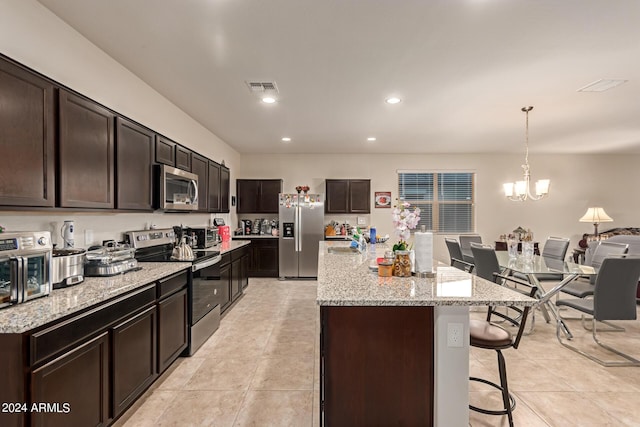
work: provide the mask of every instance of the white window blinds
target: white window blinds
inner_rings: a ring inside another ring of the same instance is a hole
[[[427,230],[446,233],[462,233],[474,231],[474,186],[475,174],[467,172],[398,172],[399,192],[400,200],[408,202],[413,206],[421,209],[421,219],[417,229],[423,224]]]

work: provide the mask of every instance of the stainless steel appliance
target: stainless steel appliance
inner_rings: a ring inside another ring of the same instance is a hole
[[[135,250],[127,245],[116,245],[112,246],[103,246],[93,247],[88,250],[86,254],[86,261],[84,269],[85,276],[90,277],[107,277],[139,270],[136,259],[134,259],[134,254]]]
[[[158,180],[158,200],[157,207],[166,211],[194,211],[198,209],[198,176],[192,173],[165,165],[159,165],[157,168],[159,177]]]
[[[84,272],[85,256],[86,250],[82,249],[54,249],[52,253],[52,257],[51,280],[53,289],[63,288],[81,283],[84,279]]]
[[[0,308],[20,303],[49,294],[51,289],[51,265],[52,245],[50,232],[10,232],[0,234]]]
[[[190,356],[218,329],[220,322],[220,306],[225,286],[228,294],[228,278],[221,277],[220,262],[222,258],[219,251],[211,248],[205,249],[197,249],[193,251],[194,259],[190,261],[178,261],[172,257],[176,236],[173,229],[159,229],[155,230],[132,231],[124,233],[126,241],[136,249],[135,256],[140,263],[147,262],[191,262],[188,290],[189,308],[189,343],[186,353]]]
[[[324,239],[324,194],[288,194],[280,193],[279,198],[279,274],[282,279],[289,277],[294,278],[317,278],[319,242]]]
[[[195,234],[196,240],[195,248],[202,249],[213,247],[219,243],[218,236],[218,231],[217,227],[212,227],[207,226],[203,227],[189,227],[190,232]]]
[[[252,222],[251,220],[243,219],[241,221],[242,235],[249,235],[251,234],[252,226]]]

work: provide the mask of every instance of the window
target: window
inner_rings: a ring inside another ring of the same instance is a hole
[[[474,231],[474,190],[475,174],[467,172],[444,173],[428,172],[410,172],[398,171],[399,199],[408,202],[413,206],[421,208],[420,221],[417,229],[424,225],[426,229],[444,233],[462,233]]]

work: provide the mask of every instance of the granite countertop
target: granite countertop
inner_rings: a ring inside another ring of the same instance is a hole
[[[384,256],[384,251],[391,249],[386,244],[377,244],[376,253],[348,254],[335,254],[326,252],[328,248],[334,246],[350,246],[345,242],[321,241],[319,249],[317,304],[328,306],[485,306],[490,304],[500,306],[510,305],[533,306],[537,300],[446,265],[438,265],[434,278],[420,277],[379,277],[377,271],[371,270],[370,265],[376,265],[376,257]]]
[[[214,249],[219,250],[221,255],[223,255],[226,253],[250,244],[250,241],[244,240],[240,240],[236,241],[232,240],[227,242],[222,242],[217,246],[212,249]]]
[[[267,235],[234,235],[232,240],[238,240],[257,239],[278,239],[279,236]]]
[[[191,262],[161,262],[159,263],[140,263],[141,270],[110,277],[87,277],[81,284],[62,289],[52,290],[48,296],[38,298],[28,302],[5,308],[0,310],[0,333],[22,333],[113,298],[151,283],[155,281],[186,269],[190,267]]]

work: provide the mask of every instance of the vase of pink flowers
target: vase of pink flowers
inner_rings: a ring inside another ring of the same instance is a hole
[[[400,202],[392,209],[392,217],[396,235],[399,237],[398,243],[394,244],[393,249],[394,251],[399,250],[410,250],[409,245],[407,242],[411,234],[411,230],[416,228],[420,220],[420,209],[417,207],[412,210],[410,208],[410,203],[406,202]]]
[[[411,210],[409,202],[402,202],[393,207],[392,215],[394,228],[399,240],[393,247],[395,255],[393,274],[399,277],[407,277],[411,275],[410,248],[407,240],[410,238],[411,230],[416,228],[420,219],[420,209],[417,207]]]

